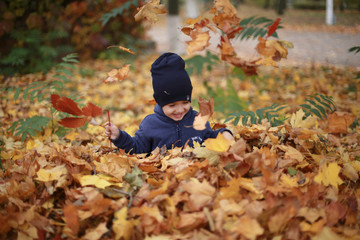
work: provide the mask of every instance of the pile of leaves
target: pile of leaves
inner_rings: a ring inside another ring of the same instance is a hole
[[[98,61],[81,64],[70,82],[65,82],[60,94],[53,94],[50,101],[41,101],[34,97],[32,101],[15,91],[5,91],[1,99],[0,119],[3,124],[1,130],[0,213],[0,237],[9,239],[266,239],[359,239],[359,211],[360,197],[359,178],[360,166],[358,86],[352,84],[357,70],[320,67],[306,68],[282,68],[261,72],[257,78],[231,79],[236,85],[236,93],[249,103],[248,110],[254,110],[268,103],[288,102],[289,106],[284,111],[285,121],[282,125],[272,126],[265,120],[255,124],[246,123],[224,125],[222,115],[213,114],[213,104],[211,100],[206,108],[200,106],[200,117],[209,120],[214,128],[224,126],[232,130],[235,140],[231,143],[221,135],[214,139],[207,139],[202,145],[168,150],[159,147],[149,154],[129,155],[115,148],[104,135],[103,123],[110,120],[133,136],[144,116],[153,112],[151,80],[149,70],[151,64],[157,56],[143,55],[134,62],[120,69],[113,69],[124,64],[120,61]],[[326,117],[320,119],[289,104],[302,104],[305,94],[325,93],[333,96],[337,107],[331,112],[325,112]],[[13,122],[32,116],[42,116],[52,119],[47,126],[24,138],[15,135],[9,130]],[[193,100],[198,99],[207,92],[203,84],[205,80],[212,84],[222,86],[229,76],[223,70],[214,68],[198,76],[191,76],[194,87]],[[3,79],[0,88],[5,89],[53,78],[53,72],[46,75],[36,74]],[[140,13],[163,11],[159,1],[153,0]],[[63,137],[55,133],[58,125],[64,124],[76,128],[68,131]],[[96,118],[97,126],[87,125],[90,118]],[[84,100],[80,103],[70,100],[71,95],[73,99]],[[90,68],[92,74],[83,74]],[[104,114],[102,109],[108,109],[108,115]],[[40,95],[46,88],[36,92]]]
[[[129,155],[115,149],[104,135],[104,129],[100,126],[89,126],[85,129],[74,129],[61,139],[53,133],[50,125],[34,138],[28,138],[22,143],[20,137],[15,137],[7,129],[13,121],[23,116],[49,114],[49,106],[13,98],[13,91],[2,99],[1,120],[4,124],[2,130],[0,200],[1,235],[5,238],[44,239],[80,238],[85,239],[215,239],[237,238],[252,239],[270,238],[303,239],[315,237],[319,239],[354,239],[359,236],[359,174],[360,168],[359,127],[349,126],[354,120],[354,114],[341,105],[354,105],[353,97],[342,89],[330,89],[335,96],[339,109],[331,114],[323,121],[313,116],[306,117],[302,110],[286,113],[288,120],[284,125],[272,127],[267,123],[248,125],[228,126],[234,133],[235,141],[231,143],[222,138],[210,139],[201,147],[167,150],[157,149],[149,155]],[[151,95],[151,83],[148,70],[155,56],[147,56],[132,64],[137,67],[136,79],[130,71],[128,78],[119,84],[113,83],[105,84],[98,80],[106,77],[104,69],[110,62],[93,62],[88,65],[97,71],[94,76],[84,78],[76,74],[72,85],[82,95],[101,107],[111,109],[112,121],[130,133],[134,132],[143,116],[152,112]],[[303,84],[311,84],[310,89],[320,83],[308,76],[302,76],[310,69],[291,69],[283,68],[270,73],[282,85],[289,81],[286,77],[288,72],[304,77]],[[254,89],[253,94],[261,94],[255,89],[262,86],[249,79],[239,85]],[[202,80],[194,77],[194,100],[204,91],[202,85],[195,85]],[[3,84],[18,84],[26,79],[39,77],[35,75],[28,75]],[[278,87],[268,94],[269,101],[279,97]],[[291,93],[291,87],[285,88],[281,96],[285,98]],[[344,77],[348,69],[332,69]],[[215,114],[210,121],[214,125],[221,122]],[[98,122],[107,121],[107,115],[97,117]],[[335,78],[324,79],[322,83],[330,84]],[[119,90],[117,86],[121,86],[122,95],[117,94]],[[301,99],[302,93],[292,99]],[[258,98],[264,98],[264,92]],[[84,63],[81,68],[88,68]],[[254,104],[251,108],[261,106]],[[317,69],[320,73],[324,68]]]

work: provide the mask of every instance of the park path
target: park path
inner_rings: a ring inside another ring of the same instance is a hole
[[[289,65],[302,66],[306,65],[317,64],[341,66],[360,67],[360,53],[348,52],[348,49],[355,46],[360,46],[360,34],[305,31],[279,29],[278,34],[280,39],[292,42],[295,48],[289,50],[288,58],[280,63],[283,65]],[[180,26],[178,29],[178,36],[170,40],[171,41],[176,41],[178,45],[177,49],[170,49],[168,31],[168,30],[165,19],[165,23],[159,25],[155,24],[148,32],[148,37],[154,41],[156,45],[156,51],[160,52],[171,51],[181,54],[186,52],[186,41],[190,39],[180,31]],[[235,44],[235,48],[238,55],[245,59],[253,59],[257,57],[255,49],[258,40],[251,40],[243,41],[237,40]],[[218,36],[213,36],[209,50],[217,52]]]

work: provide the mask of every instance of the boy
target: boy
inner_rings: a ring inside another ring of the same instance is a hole
[[[169,149],[176,147],[182,147],[187,144],[192,147],[194,141],[201,143],[208,138],[216,138],[218,133],[222,133],[228,139],[232,141],[233,137],[230,131],[226,129],[212,130],[208,121],[205,130],[200,131],[196,130],[192,127],[197,112],[193,110],[190,104],[191,101],[192,87],[191,81],[185,69],[185,62],[181,57],[173,53],[164,53],[151,65],[152,81],[154,93],[153,95],[157,104],[154,109],[154,113],[145,117],[141,123],[138,130],[132,138],[126,131],[122,131],[113,124],[105,123],[105,133],[117,147],[130,153],[149,153],[157,147],[161,147],[165,145]]]

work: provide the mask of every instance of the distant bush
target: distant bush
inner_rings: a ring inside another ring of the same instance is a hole
[[[135,21],[133,17],[140,1],[117,0],[109,1],[105,0],[89,1],[82,0],[56,1],[40,0],[36,1],[26,0],[6,0],[0,2],[0,74],[11,75],[15,73],[45,72],[48,70],[65,55],[71,52],[75,52],[79,54],[80,60],[98,56],[100,52],[110,45],[134,45],[136,39],[142,39],[144,35],[144,30],[140,23]],[[116,8],[121,8],[121,14],[115,11],[111,16],[105,14],[111,13]],[[108,17],[106,22],[104,22],[104,15]]]

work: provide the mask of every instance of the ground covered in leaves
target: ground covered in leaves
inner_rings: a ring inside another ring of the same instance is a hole
[[[360,169],[359,98],[359,87],[355,79],[357,73],[355,69],[342,69],[325,66],[314,66],[310,68],[285,67],[278,69],[264,69],[257,78],[232,79],[237,94],[250,105],[248,110],[254,110],[276,103],[287,106],[282,112],[287,118],[284,124],[272,128],[267,122],[234,126],[232,122],[225,123],[234,133],[235,141],[230,143],[219,137],[194,148],[176,149],[171,150],[157,149],[150,155],[128,155],[115,149],[104,136],[104,129],[100,126],[91,126],[70,130],[62,137],[54,134],[59,116],[52,110],[50,101],[39,103],[21,97],[14,101],[14,91],[2,92],[0,115],[2,124],[1,133],[1,160],[3,171],[0,171],[0,237],[8,239],[323,239],[359,239],[359,209],[360,199],[359,176]],[[109,109],[112,122],[131,134],[135,132],[142,118],[153,111],[150,65],[157,56],[144,55],[132,63],[128,77],[120,82],[104,84],[106,73],[125,62],[101,61],[81,64],[62,96],[82,96],[85,103],[89,101],[105,109]],[[24,142],[7,130],[13,122],[27,116],[52,116],[51,124],[34,138],[28,137]],[[327,119],[321,120],[313,116],[305,117],[299,105],[304,103],[306,95],[317,93],[333,96],[337,111],[328,113]],[[203,81],[212,86],[226,86],[226,69],[214,69],[210,72],[204,71],[201,77],[192,76],[194,88],[193,104],[196,109],[196,100],[200,96],[208,97]],[[54,76],[50,73],[46,75],[31,75],[2,79],[0,87],[25,86],[34,81],[44,81]],[[210,121],[214,127],[224,123],[227,116],[216,112]],[[108,119],[106,114],[95,119],[101,124]]]

